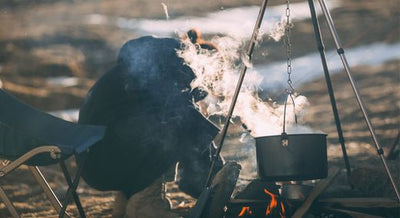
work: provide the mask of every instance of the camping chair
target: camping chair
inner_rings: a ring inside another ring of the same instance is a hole
[[[61,217],[70,215],[66,211],[67,206],[73,197],[81,217],[85,217],[85,214],[76,191],[79,181],[84,160],[84,154],[87,149],[103,138],[105,130],[105,126],[82,125],[66,121],[36,109],[20,101],[6,92],[0,88],[0,158],[5,159],[10,162],[4,166],[0,166],[0,179],[23,164],[28,165],[30,170],[46,194],[53,206]],[[48,184],[38,167],[49,165],[59,163],[65,178],[68,186],[62,205]],[[19,217],[18,212],[0,185],[0,197],[3,201],[13,217]],[[64,160],[73,155],[75,155],[78,165],[74,179],[71,178]]]

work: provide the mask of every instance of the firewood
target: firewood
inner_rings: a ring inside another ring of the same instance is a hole
[[[206,205],[202,213],[202,217],[211,218],[215,217],[216,218],[223,217],[224,212],[224,208],[231,196],[235,187],[239,174],[241,166],[235,162],[227,162],[223,167],[215,176],[212,182],[211,187],[211,196]]]
[[[343,213],[348,215],[354,218],[382,218],[382,216],[377,216],[369,214],[364,213],[362,212],[358,212],[345,209],[340,209],[328,207],[326,207],[324,208],[330,211]]]
[[[320,181],[314,188],[303,203],[296,211],[293,215],[292,217],[295,218],[301,218],[306,213],[313,203],[316,198],[328,187],[333,180],[338,174],[340,170],[338,169],[340,168],[331,168],[328,173],[328,177],[327,178]]]
[[[385,198],[328,198],[326,199],[322,199],[318,200],[318,203],[323,206],[341,206],[346,207],[367,208],[376,207],[391,208],[396,208],[396,207],[400,208],[400,203],[397,201],[393,199]]]

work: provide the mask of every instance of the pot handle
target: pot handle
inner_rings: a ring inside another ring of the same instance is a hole
[[[286,117],[287,101],[289,100],[289,96],[292,101],[293,105],[293,111],[295,118],[295,122],[297,125],[297,116],[295,110],[295,102],[291,91],[288,91],[288,94],[286,100],[284,104],[284,108],[283,125],[283,130],[281,135],[281,139],[282,145],[283,146],[285,147],[289,145],[288,134],[286,132]]]

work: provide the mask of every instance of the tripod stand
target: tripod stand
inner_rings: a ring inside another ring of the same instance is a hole
[[[398,200],[400,203],[400,195],[386,161],[383,150],[378,141],[376,136],[375,131],[370,120],[365,106],[361,98],[355,82],[351,73],[349,65],[346,58],[344,49],[343,49],[338,35],[336,30],[325,0],[318,0],[322,10],[331,34],[335,43],[338,55],[340,56],[345,72],[346,73],[365,121],[370,133],[379,156],[389,179],[392,185]],[[313,0],[308,0],[309,5],[314,29],[315,36],[323,67],[326,81],[333,111],[335,119],[340,142],[342,147],[343,156],[344,158],[348,176],[350,175],[350,168],[345,146],[344,144],[344,140],[341,128],[339,115],[338,114],[333,90],[330,78],[325,56],[324,47],[322,40],[319,26],[315,11],[315,8]]]
[[[342,63],[362,113],[382,163],[395,192],[398,200],[400,203],[400,195],[384,156],[383,151],[377,139],[374,129],[367,113],[366,108],[361,98],[353,77],[338,35],[334,26],[333,21],[327,6],[325,0],[318,0],[322,10],[331,34],[334,40],[338,55],[340,56]],[[346,149],[340,120],[328,67],[326,57],[318,20],[315,11],[314,0],[308,0],[314,31],[315,38],[320,55],[331,104],[343,156],[348,178],[350,175],[351,171]],[[224,125],[219,137],[219,141],[217,149],[213,157],[208,176],[205,183],[205,186],[195,206],[188,217],[200,217],[211,192],[211,186],[212,174],[216,162],[220,154],[230,121],[244,78],[247,68],[245,64],[241,71],[239,78]],[[268,0],[263,0],[260,9],[247,52],[248,60],[251,61],[252,54],[257,37],[265,11],[267,6]]]

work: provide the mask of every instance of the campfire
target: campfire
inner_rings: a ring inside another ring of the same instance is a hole
[[[280,218],[281,217],[286,217],[285,211],[285,207],[283,201],[279,199],[279,196],[270,192],[265,188],[264,187],[264,191],[269,197],[269,203],[266,207],[265,211],[255,212],[255,208],[254,210],[251,206],[243,206],[239,214],[238,213],[238,217],[259,217],[263,216],[268,217],[277,217],[278,213]]]
[[[290,39],[289,0],[286,8],[287,22],[285,26],[285,41],[287,53],[287,97],[282,110],[259,100],[257,96],[252,95],[257,90],[253,90],[243,80],[250,61],[255,41],[266,5],[267,1],[263,1],[251,39],[247,56],[243,59],[244,65],[240,73],[238,84],[233,95],[225,96],[226,93],[221,91],[232,89],[228,86],[221,89],[215,89],[222,84],[202,85],[204,89],[210,93],[215,93],[213,101],[207,102],[207,114],[212,115],[217,107],[219,115],[227,113],[218,143],[216,154],[219,155],[233,114],[233,108],[237,108],[234,116],[238,116],[249,128],[249,132],[256,140],[258,176],[246,188],[224,204],[225,209],[223,217],[301,217],[308,213],[314,213],[317,217],[325,213],[340,216],[368,215],[363,213],[335,207],[342,199],[329,199],[330,205],[320,200],[321,194],[325,191],[340,171],[338,168],[331,167],[328,172],[326,134],[304,131],[307,133],[290,132],[290,127],[297,126],[297,117],[299,102],[299,97],[293,88]],[[193,210],[191,217],[198,217],[205,214],[219,215],[219,207],[214,212],[212,207],[202,206],[216,202],[212,195],[231,197],[232,192],[226,190],[222,193],[215,193],[214,187],[224,186],[224,180],[212,180],[212,176],[208,176],[203,194]],[[216,61],[201,62],[195,59],[196,55],[185,55],[191,52],[183,52],[181,55],[190,67],[197,69],[200,65],[200,70],[194,70],[196,75],[200,80],[208,77],[207,73],[224,72],[224,78],[216,81],[229,81],[231,69],[225,69],[226,59],[215,68]],[[350,167],[343,138],[337,109],[330,82],[328,69],[325,68],[326,62],[324,51],[320,50],[322,62],[327,79],[328,90],[336,123],[348,177],[350,173]],[[287,189],[288,184],[307,182],[317,180],[312,186],[309,192],[297,192],[293,190],[285,195],[280,191]],[[322,41],[318,40],[321,36],[319,32],[319,25],[315,14],[313,1],[309,0],[309,4],[318,46],[323,49]],[[352,199],[343,206],[366,205],[364,199]],[[400,197],[383,157],[382,159],[386,170],[400,202]],[[326,18],[331,17],[324,2],[320,1],[321,6],[325,13]],[[375,140],[375,142],[379,155],[383,156],[383,151]],[[221,102],[218,98],[220,94],[226,98],[222,98],[231,102]],[[392,206],[398,207],[398,202],[391,202]],[[334,28],[331,27],[332,35],[336,37]],[[346,62],[343,62],[345,70],[349,68]],[[362,111],[364,111],[363,104],[359,102]],[[365,119],[369,124],[369,120],[365,112]],[[290,195],[299,196],[299,198],[291,198]],[[215,165],[211,164],[210,173]],[[237,101],[240,92],[241,101]],[[374,140],[374,131],[370,129]],[[199,81],[195,80],[194,84],[198,85]],[[271,126],[277,127],[271,131]],[[308,211],[311,207],[315,211]],[[217,70],[219,66],[224,69]],[[351,72],[346,73],[351,77]],[[342,51],[342,47],[337,50]],[[357,90],[353,87],[356,94]]]
[[[280,193],[282,190],[282,186],[260,180],[254,180],[242,191],[233,199],[228,203],[226,212],[224,217],[291,217],[295,208],[295,204],[282,196]]]

